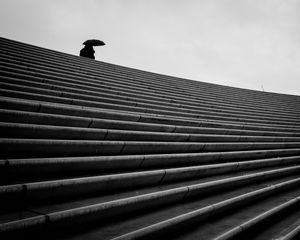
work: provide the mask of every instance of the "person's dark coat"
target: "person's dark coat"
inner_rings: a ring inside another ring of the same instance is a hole
[[[95,52],[92,46],[90,45],[85,45],[85,47],[84,48],[80,50],[80,56],[88,58],[95,59],[94,52],[95,54]]]

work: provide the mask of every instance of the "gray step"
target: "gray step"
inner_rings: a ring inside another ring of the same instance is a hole
[[[69,75],[63,75],[59,77],[60,84],[67,84],[61,82],[69,82],[81,84],[83,83],[86,84],[82,87],[87,87],[87,84],[91,86],[97,87],[97,85],[100,90],[106,87],[106,91],[110,91],[114,88],[119,89],[119,91],[122,91],[122,88],[120,88],[120,84],[116,84],[112,86],[108,85],[112,83],[111,82],[107,82],[107,79],[101,79],[94,80],[94,76],[91,81],[95,84],[90,84],[90,80],[88,83],[87,80],[88,76],[86,74],[81,77],[77,77],[67,78],[65,77]],[[45,75],[44,80],[46,76],[49,82],[50,79],[54,80],[57,79],[52,75],[58,75],[56,74],[51,72],[51,74]],[[160,98],[164,101],[166,101],[170,102],[170,99],[166,98],[164,94],[163,96],[155,95],[157,96],[153,100]],[[206,96],[201,98],[201,100],[202,101],[197,103],[205,104],[210,97],[211,96]],[[21,71],[23,73],[23,77],[24,79],[26,75],[30,73],[29,68],[24,68],[27,70],[25,71]],[[188,105],[189,103],[189,105],[194,102],[190,95],[189,98],[185,100]],[[2,69],[7,69],[7,70],[11,69],[8,64],[7,63],[3,63]],[[150,93],[148,88],[147,90],[142,92],[141,96],[148,97],[146,96]],[[126,86],[123,86],[127,89],[125,91],[123,90],[122,94],[127,94],[125,93],[131,90],[127,84]],[[7,75],[10,76],[17,76],[19,75],[15,72],[20,70],[20,67],[16,69],[12,68],[14,69],[14,75]],[[219,104],[212,107],[214,108],[220,108],[219,105],[221,106],[224,104],[224,100],[223,102],[219,102]],[[276,103],[274,111],[278,111],[279,110],[275,110],[280,108],[280,106]],[[138,89],[135,89],[131,94],[136,95]],[[263,102],[261,102],[257,105],[256,109],[257,108],[263,104]],[[287,106],[281,111],[286,111],[286,109],[292,106]],[[242,106],[240,103],[240,107],[244,107],[248,103],[244,103]],[[38,76],[34,71],[32,77],[34,76]],[[253,103],[250,107],[250,105],[247,107],[253,108],[253,105],[256,106]],[[263,110],[270,111],[270,109],[266,108]],[[7,72],[3,72],[3,75],[9,73]],[[211,106],[212,101],[208,102]],[[182,96],[182,94],[179,94],[181,95],[175,98],[177,98]],[[7,64],[8,66],[8,67],[4,68]],[[202,96],[200,95],[197,97],[201,97]],[[173,100],[177,101],[174,98]],[[33,79],[37,79],[39,78],[35,78]],[[178,102],[179,104],[182,102]],[[56,71],[55,68],[54,71]],[[37,70],[40,71],[42,70]]]
[[[295,240],[299,238],[300,234],[300,222],[299,217],[296,222],[293,224],[287,227],[287,229],[285,229],[274,238],[274,240]]]
[[[40,75],[44,78],[49,79],[59,79],[60,82],[67,82],[78,83],[82,84],[83,82],[87,85],[96,87],[101,88],[105,88],[108,90],[115,89],[121,91],[131,91],[134,96],[138,92],[146,96],[152,92],[154,96],[166,99],[170,98],[181,99],[189,102],[193,102],[193,96],[189,95],[184,98],[184,94],[178,94],[179,89],[175,93],[167,95],[164,89],[164,92],[160,92],[160,89],[156,90],[146,89],[139,87],[130,88],[127,84],[122,87],[122,84],[118,83],[113,84],[112,82],[105,79],[102,80],[100,79],[88,81],[85,77],[79,81],[72,78],[60,77],[58,78],[50,74]],[[31,72],[27,70],[26,71],[22,71],[19,69],[5,67],[1,66],[3,70],[9,70],[7,71],[2,71],[4,75],[13,77],[14,76],[18,76],[18,72],[22,73],[21,75],[23,79],[31,79],[32,77],[39,76],[39,74],[33,72],[32,75],[33,76],[27,75]],[[255,104],[253,102],[250,107],[256,106],[256,108],[261,108],[259,107],[265,104],[261,101]],[[202,96],[201,103],[210,99],[210,96]],[[283,107],[283,112],[290,108],[291,110],[292,105],[291,104]],[[277,103],[273,103],[273,108],[280,109],[280,105]],[[251,99],[245,100],[250,103],[243,103],[244,106],[251,103]],[[272,104],[267,106],[266,110],[272,108]],[[196,98],[201,98],[201,95],[197,95]],[[220,102],[219,105],[223,105],[224,101]],[[295,106],[294,109],[298,109]]]
[[[158,132],[140,131],[119,130],[111,129],[97,129],[73,127],[29,124],[11,123],[0,122],[0,129],[3,138],[18,138],[41,139],[48,139],[91,140],[123,141],[141,141],[164,142],[300,142],[300,137],[285,137],[253,136],[231,135],[205,134],[191,134]]]
[[[276,218],[280,213],[291,209],[292,208],[296,208],[297,204],[298,206],[300,202],[300,196],[298,196],[265,212],[235,227],[224,233],[220,236],[216,237],[215,240],[225,240],[241,238],[243,235],[248,233],[252,230],[259,225],[262,225],[265,221],[270,220],[270,219],[275,217]]]
[[[234,135],[251,136],[266,136],[289,137],[300,137],[300,132],[299,134],[292,132],[279,132],[275,130],[271,132],[266,131],[243,130],[220,128],[196,127],[187,127],[176,125],[156,124],[137,122],[132,122],[126,121],[89,118],[63,115],[40,113],[20,111],[0,109],[0,121],[14,123],[33,124],[44,125],[61,126],[80,127],[96,129],[100,128],[124,130],[143,131],[155,132],[174,133],[206,134]]]
[[[157,105],[162,106],[176,107],[182,109],[194,111],[205,111],[215,113],[239,114],[249,116],[249,114],[256,114],[261,117],[274,117],[275,114],[277,118],[285,118],[291,120],[299,120],[299,115],[295,112],[279,112],[273,111],[268,113],[267,109],[263,111],[245,109],[239,110],[235,110],[231,108],[227,110],[224,106],[205,107],[203,103],[199,104],[184,103],[163,99],[165,98],[154,98],[151,100],[145,100],[145,94],[141,95],[142,94],[130,93],[126,92],[112,91],[101,86],[101,88],[93,88],[83,85],[75,83],[70,84],[65,82],[35,77],[30,77],[30,80],[23,80],[28,78],[23,75],[14,73],[13,75],[9,73],[10,77],[2,76],[1,81],[10,85],[3,85],[11,88],[17,90],[18,85],[30,87],[34,90],[33,86],[37,89],[46,89],[59,91],[63,91],[67,93],[74,93],[79,94],[78,96],[87,100],[95,98],[102,99],[107,102],[122,103],[122,99],[124,101],[129,105],[135,106],[139,103],[152,104],[157,107]]]
[[[118,237],[114,238],[115,240],[144,239],[154,238],[166,236],[167,234],[185,227],[190,224],[202,223],[208,219],[208,218],[218,214],[228,209],[232,209],[231,210],[246,204],[247,202],[261,199],[269,195],[274,194],[274,192],[281,191],[281,189],[294,184],[299,180],[295,180],[289,181],[271,186],[251,192],[216,203],[203,208],[198,209],[166,220],[132,232],[123,235]]]
[[[240,172],[255,169],[261,170],[267,167],[280,167],[282,168],[272,171],[278,172],[278,174],[284,174],[292,172],[299,172],[300,168],[299,165],[286,167],[286,165],[298,164],[300,157],[297,158],[287,158],[282,161],[282,159],[278,160],[274,159],[270,160],[249,161],[220,164],[177,168],[153,170],[154,171],[130,172],[121,174],[107,175],[99,175],[88,177],[82,177],[67,179],[57,179],[49,181],[37,182],[33,182],[18,184],[0,186],[0,201],[2,206],[5,206],[7,203],[18,202],[22,199],[22,201],[39,201],[47,199],[47,200],[55,198],[70,197],[96,192],[97,194],[106,192],[107,191],[120,191],[124,189],[131,189],[144,187],[153,185],[156,186],[172,182],[203,178],[222,174],[226,174],[234,172]],[[259,174],[254,177],[260,179]],[[21,198],[26,195],[26,199]]]
[[[213,164],[231,162],[241,162],[249,160],[255,160],[265,164],[275,161],[282,165],[292,162],[299,157],[300,149],[277,149],[273,150],[257,150],[249,151],[219,152],[197,153],[166,154],[144,155],[107,156],[80,157],[48,158],[4,159],[0,160],[0,170],[1,174],[7,181],[21,178],[21,176],[28,177],[36,176],[40,174],[43,176],[66,176],[78,173],[111,173],[133,171],[139,171],[147,169],[155,169],[188,166],[197,166],[205,164]]]
[[[120,110],[125,111],[158,114],[170,116],[175,116],[190,118],[202,118],[226,122],[245,122],[263,124],[293,125],[297,126],[300,124],[299,120],[295,119],[288,120],[278,117],[263,117],[259,116],[255,117],[244,115],[246,116],[239,116],[235,114],[229,114],[225,115],[212,112],[200,111],[195,111],[187,109],[179,108],[165,107],[157,105],[153,105],[126,101],[113,100],[108,98],[98,97],[91,97],[83,95],[73,94],[67,92],[63,92],[51,90],[45,90],[41,88],[36,88],[16,85],[14,84],[0,83],[1,89],[0,95],[8,97],[14,97],[44,101],[78,105],[82,106]]]
[[[218,120],[212,119],[206,120],[206,118],[201,115],[188,114],[169,111],[155,110],[146,108],[134,107],[129,107],[120,105],[104,103],[96,103],[92,101],[78,100],[68,98],[51,96],[44,95],[31,93],[26,93],[18,91],[6,90],[0,90],[0,94],[6,97],[6,99],[2,99],[3,103],[7,98],[16,98],[30,100],[27,102],[33,101],[38,102],[41,107],[40,103],[47,105],[51,103],[55,105],[62,104],[66,105],[67,111],[71,115],[79,115],[76,113],[74,114],[74,108],[71,106],[76,106],[80,108],[80,116],[94,117],[96,115],[86,115],[86,111],[84,112],[84,106],[87,110],[91,108],[92,108],[90,112],[103,111],[102,117],[100,118],[105,118],[104,115],[109,113],[109,111],[112,111],[120,113],[123,112],[128,116],[130,114],[141,114],[145,115],[152,116],[151,121],[152,121],[159,116],[162,118],[170,118],[169,122],[173,122],[178,119],[182,119],[189,120],[190,125],[192,121],[211,121],[214,123],[219,123],[219,125],[223,126],[226,124],[243,124],[247,125],[250,124],[254,125],[255,124],[264,127],[271,127],[275,128],[280,131],[282,129],[290,129],[290,131],[297,131],[299,127],[296,123],[296,125],[291,125],[288,123],[281,121],[280,122],[276,121],[274,122],[262,120],[250,120],[234,118],[224,118],[228,121],[222,120],[218,117],[214,117]],[[12,108],[17,109],[23,110],[20,106],[26,103],[17,103],[16,100],[14,106],[18,108]],[[5,106],[0,106],[5,109],[8,108],[8,102],[7,100]],[[123,120],[129,120],[128,117],[121,119]],[[162,123],[162,120],[157,121]],[[250,129],[248,128],[242,127],[245,129]],[[39,107],[39,111],[43,111],[40,109]],[[208,123],[206,126],[210,126]],[[202,126],[205,125],[201,123]],[[54,113],[58,112],[51,112]]]
[[[2,158],[39,157],[46,156],[51,157],[84,156],[116,155],[147,154],[185,153],[230,151],[263,150],[269,149],[292,148],[300,148],[300,142],[270,143],[263,142],[261,143],[252,142],[244,143],[229,142],[223,143],[206,143],[201,142],[197,143],[173,142],[146,142],[124,141],[107,141],[69,140],[35,139],[0,139],[0,155]]]
[[[210,192],[208,190],[207,194],[202,195],[200,190],[193,195],[192,194],[190,199],[186,199],[188,204],[194,197],[202,199],[209,195],[213,198],[222,199],[222,194],[231,195],[231,192],[246,192],[253,189],[253,187],[257,188],[284,181],[294,179],[298,173],[289,170],[285,173],[278,171],[282,167],[268,167],[261,170],[260,169],[244,170],[240,172],[214,175],[203,178],[184,180],[185,181],[166,182],[162,184],[131,188],[126,188],[122,190],[107,189],[103,192],[96,192],[87,194],[83,194],[71,197],[61,198],[53,196],[53,198],[35,201],[22,201],[22,199],[18,199],[18,204],[13,204],[12,200],[8,206],[3,210],[3,214],[0,215],[0,223],[10,222],[15,220],[22,219],[22,215],[25,217],[29,217],[27,209],[33,211],[30,213],[37,212],[47,214],[53,212],[82,207],[119,200],[126,198],[138,197],[143,195],[153,194],[164,192],[174,193],[173,190],[177,191],[188,186],[207,186],[204,184],[209,183],[219,184],[224,180],[229,181],[234,180],[232,186],[228,183],[224,185],[224,189],[223,194],[217,187]],[[246,175],[251,178],[247,185],[246,182],[239,177],[245,177]],[[249,176],[253,176],[257,173],[260,177],[256,180]],[[24,183],[37,183],[34,179],[31,181],[24,181]],[[266,178],[262,177],[263,173],[267,173]],[[58,178],[59,180],[68,179],[70,178]],[[43,181],[38,181],[41,182],[50,181],[46,179]],[[180,203],[174,202],[175,205]],[[140,217],[144,217],[142,213]],[[139,215],[141,213],[135,212]],[[164,199],[168,201],[168,198]]]
[[[18,110],[34,112],[38,112],[50,114],[54,114],[76,116],[94,118],[105,119],[122,120],[134,122],[154,123],[163,124],[174,124],[183,126],[206,127],[211,127],[235,129],[256,130],[276,132],[278,131],[298,133],[300,132],[300,130],[293,128],[282,127],[262,126],[252,125],[248,123],[244,123],[243,125],[224,123],[219,123],[211,121],[205,120],[190,119],[176,118],[169,118],[165,116],[161,116],[144,113],[142,115],[126,112],[121,111],[105,110],[86,107],[79,107],[79,106],[45,102],[43,102],[13,98],[2,97],[0,100],[0,108],[5,109]]]
[[[145,204],[155,207],[172,203],[195,196],[208,191],[210,192],[222,188],[228,187],[233,188],[233,183],[231,178],[229,181],[223,180],[205,184],[201,184],[183,188],[152,194],[143,195],[132,198],[128,198],[82,207],[62,211],[47,213],[48,214],[6,223],[0,225],[0,234],[6,234],[11,232],[15,232],[27,230],[33,230],[46,224],[50,224],[53,226],[72,225],[77,224],[83,221],[103,221],[108,218],[120,214],[127,214],[138,210],[146,206]],[[282,182],[241,195],[236,196],[216,203],[175,217],[167,220],[133,232],[126,235],[121,236],[121,240],[134,235],[134,237],[148,236],[154,234],[162,234],[170,231],[175,227],[179,229],[186,224],[196,221],[206,220],[209,215],[211,216],[225,210],[243,206],[250,203],[285,190],[296,187],[299,183],[300,179],[295,179]],[[240,186],[245,184],[246,176],[234,179],[235,185]],[[249,174],[247,182],[251,181],[251,177]],[[258,180],[252,176],[252,179]]]
[[[276,105],[278,108],[278,103]]]
[[[47,51],[47,55],[49,56],[49,54],[54,53],[54,51],[50,51],[48,50],[35,47],[30,51],[34,50],[33,51],[37,50],[40,51]],[[86,61],[86,59],[80,59],[81,63],[86,62],[93,65],[98,62],[92,61]],[[259,93],[258,91],[244,90],[244,92],[248,92],[253,94],[254,93]],[[72,60],[78,60],[78,58],[73,59],[75,58],[74,57],[66,54],[63,55],[67,58],[70,57],[72,57]],[[285,97],[284,95],[276,94],[269,94],[270,95],[273,97],[278,96]],[[224,88],[224,86],[209,84],[212,85],[217,89],[219,87]],[[229,87],[225,87],[227,91],[230,90],[234,89],[236,88]],[[27,48],[32,48],[29,46],[27,46]],[[239,91],[241,91],[241,89],[236,89]],[[57,55],[57,53],[55,53],[54,56]],[[293,97],[295,98],[293,99],[299,99],[297,98]],[[131,71],[134,71],[132,68]],[[172,78],[173,80],[176,78]],[[181,78],[181,82],[182,84],[182,80]],[[265,94],[263,95],[266,95],[269,93]],[[116,66],[117,68],[119,67],[117,66]],[[124,67],[123,69],[125,69]],[[61,56],[61,53],[60,54]],[[59,58],[58,59],[59,61]]]

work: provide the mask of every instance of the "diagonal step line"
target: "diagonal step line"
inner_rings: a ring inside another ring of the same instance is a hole
[[[282,190],[286,187],[294,187],[298,185],[300,181],[300,178],[292,180],[277,184],[261,189],[251,192],[235,197],[210,205],[206,207],[195,210],[172,218],[143,228],[123,235],[112,239],[115,240],[147,239],[153,236],[157,237],[168,232],[182,227],[192,223],[204,221],[209,218],[230,208],[231,210],[236,208],[242,206],[246,205],[249,201],[253,200],[257,200],[264,197],[275,193]]]
[[[239,126],[240,130],[262,129],[270,131],[270,130],[275,131],[281,130],[282,131],[296,131],[296,129],[287,128],[283,128],[273,127],[261,125],[255,125],[248,123],[239,124],[235,123],[235,124],[229,122],[225,122],[221,123],[216,121],[205,121],[205,123],[218,127],[222,126],[223,129],[225,125],[226,126]],[[95,112],[95,108],[79,106],[75,105],[70,105],[59,103],[54,104],[49,102],[33,100],[34,99],[26,99],[26,102],[23,98],[22,104],[30,105],[37,104],[41,104],[41,109],[47,108],[51,108],[59,106],[61,108],[66,108],[70,109],[79,110],[77,109],[93,112]],[[116,110],[108,109],[104,110],[116,115],[120,116],[125,114],[129,117],[135,115],[139,120],[139,122],[146,117],[151,117],[151,119],[155,118],[160,119],[165,119],[171,121],[171,119],[166,116],[148,115],[143,114],[143,116],[140,114],[131,112],[131,113],[124,111],[119,110],[118,113]],[[7,105],[11,103],[16,104],[20,104],[20,99],[18,98],[7,97],[3,97],[0,102],[5,109]],[[200,122],[203,126],[203,127],[207,127],[206,124],[204,125],[204,119],[202,119],[202,123],[195,119],[190,119],[188,120],[194,122],[192,123],[197,123],[198,128]],[[182,121],[182,118],[176,118],[176,120],[176,124],[181,123],[185,123],[181,126],[194,126],[196,125],[185,125],[186,121]],[[100,109],[98,107],[97,112],[101,110],[103,115],[104,109]],[[174,117],[171,122],[174,122],[175,121]],[[84,117],[89,117],[88,115]],[[53,114],[54,112],[50,112]],[[137,121],[137,119],[133,120]],[[127,120],[133,121],[128,119]]]
[[[251,228],[255,227],[260,224],[264,221],[273,217],[275,217],[275,215],[294,207],[300,203],[300,196],[298,196],[286,202],[267,211],[262,213],[263,214],[258,215],[251,219],[233,228],[219,236],[213,239],[216,240],[227,240],[235,238],[235,239],[245,232],[251,230]]]
[[[0,196],[5,196],[9,193],[13,194],[17,194],[18,190],[22,186],[26,187],[27,198],[31,198],[36,197],[40,199],[42,197],[44,198],[51,197],[51,192],[55,190],[55,197],[66,194],[71,195],[94,191],[105,191],[108,184],[111,189],[117,189],[146,186],[150,185],[163,184],[180,180],[188,180],[192,178],[195,179],[238,171],[239,169],[246,170],[254,169],[248,166],[249,162],[237,162],[218,165],[209,165],[197,167],[191,167],[168,169],[162,169],[155,171],[149,171],[130,173],[87,177],[48,181],[23,184],[19,184],[3,186],[0,186]],[[289,167],[257,173],[247,176],[260,176],[266,173],[281,173],[300,170],[300,166],[295,166]],[[72,192],[66,190],[73,188],[77,185],[79,187],[80,185],[84,186],[84,190]],[[119,184],[124,181],[127,182],[126,186]],[[253,163],[260,165],[261,161],[257,161]],[[97,188],[92,187],[97,183]],[[246,169],[245,169],[241,166],[246,166]],[[151,179],[148,178],[152,175]],[[240,175],[236,178],[239,179]]]
[[[49,213],[50,218],[50,222],[70,222],[71,220],[76,222],[83,218],[87,220],[89,215],[94,217],[101,218],[101,215],[108,217],[111,214],[116,214],[120,212],[125,215],[129,211],[136,211],[145,204],[148,208],[151,207],[173,203],[184,198],[188,198],[192,193],[200,195],[220,189],[230,188],[236,185],[239,186],[279,176],[280,173],[291,174],[293,170],[286,169],[288,170],[276,170],[259,173],[257,173],[225,179],[217,180],[210,182],[198,184],[167,190],[160,191],[153,193],[146,194],[135,197],[131,197],[118,200],[114,200],[109,202],[91,205],[63,211],[59,212]],[[45,224],[44,220],[40,217],[36,217],[7,223],[0,225],[0,232],[13,231],[17,231],[26,228],[34,228],[39,226]],[[299,184],[300,178],[298,178],[293,180],[287,181],[287,185],[292,184]],[[271,187],[267,187],[266,189],[273,189],[273,184]],[[276,184],[279,186],[286,186],[283,184]]]

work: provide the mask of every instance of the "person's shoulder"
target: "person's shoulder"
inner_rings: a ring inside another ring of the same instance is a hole
[[[83,47],[80,51],[80,56],[87,54],[86,53],[86,49],[84,48]]]

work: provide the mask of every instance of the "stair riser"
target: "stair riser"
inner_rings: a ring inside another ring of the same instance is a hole
[[[232,136],[216,135],[194,134],[158,133],[152,132],[116,130],[106,129],[97,129],[77,128],[53,126],[20,124],[4,123],[0,122],[0,131],[3,138],[17,138],[40,139],[58,139],[81,140],[96,140],[119,141],[145,141],[168,142],[300,142],[300,138],[265,137],[245,136]]]
[[[73,99],[71,95],[70,99],[67,94],[60,92],[53,91],[47,90],[36,90],[35,93],[31,92],[27,92],[16,90],[4,89],[0,89],[1,96],[18,98],[31,100],[65,104],[72,105],[89,107],[125,111],[136,113],[141,113],[158,114],[168,116],[199,119],[207,119],[222,122],[245,123],[243,122],[251,123],[255,123],[263,125],[277,125],[280,127],[299,128],[300,124],[298,121],[282,121],[278,120],[274,121],[270,120],[255,119],[251,119],[239,117],[225,117],[206,114],[197,114],[174,111],[172,110],[179,110],[177,109],[163,110],[151,108],[147,108],[131,106],[122,105],[118,104],[101,102],[96,102],[88,100]],[[36,93],[40,91],[40,94]]]
[[[287,188],[292,188],[296,186],[298,180],[276,185],[262,189],[252,192],[217,203],[204,208],[199,209],[195,211],[172,218],[162,222],[157,223],[130,233],[129,233],[113,239],[116,240],[143,239],[164,238],[167,234],[175,231],[178,232],[188,226],[192,224],[198,224],[203,223],[211,217],[224,212],[225,211],[231,211],[235,209],[249,204],[257,201],[264,198],[277,193]]]
[[[267,110],[261,112],[245,110],[233,110],[235,109],[228,110],[221,106],[207,107],[205,108],[198,104],[193,106],[189,101],[189,105],[179,102],[177,104],[175,100],[161,99],[145,100],[145,95],[136,95],[136,93],[120,92],[109,94],[108,93],[112,91],[109,89],[105,89],[105,85],[100,88],[96,88],[91,91],[89,89],[86,85],[76,84],[72,84],[65,82],[36,77],[35,75],[27,77],[23,74],[1,71],[2,78],[1,79],[2,83],[33,87],[38,88],[35,92],[39,93],[45,89],[49,89],[67,93],[72,93],[75,97],[78,93],[82,99],[88,100],[92,100],[96,99],[110,103],[122,104],[126,100],[126,104],[134,106],[138,104],[138,105],[146,107],[150,105],[162,109],[169,109],[165,107],[177,109],[182,111],[194,113],[205,112],[222,116],[229,116],[235,114],[249,118],[259,116],[262,118],[268,119],[278,118],[286,119],[289,121],[299,119],[298,114],[294,112],[290,113],[270,112],[269,114]],[[16,90],[20,89],[15,86],[14,89]],[[13,89],[12,85],[9,89]],[[132,97],[136,96],[136,98]]]
[[[172,192],[166,190],[164,193],[154,194],[150,194],[133,198],[124,199],[110,202],[106,204],[98,204],[85,208],[72,209],[68,211],[52,213],[46,216],[39,216],[29,219],[21,220],[0,225],[0,234],[18,233],[20,231],[38,229],[45,224],[49,224],[55,227],[78,224],[83,222],[98,221],[103,220],[117,216],[124,215],[143,209],[156,207],[177,202],[188,197],[187,193],[195,190],[184,187]],[[142,229],[138,232],[129,235],[136,237],[139,236],[147,236],[159,233],[159,234],[167,232],[175,227],[182,228],[187,224],[201,221],[207,219],[207,217],[227,210],[242,206],[284,190],[295,187],[299,184],[300,180],[298,179],[297,179],[262,189],[218,203],[195,212],[184,216],[179,216],[177,221],[174,222],[175,219],[167,220],[167,226],[163,222],[156,226],[154,225],[150,226],[146,229]],[[245,179],[237,180],[235,184],[229,181],[219,184],[220,188],[216,187],[215,190],[224,189],[226,186],[230,188],[241,186],[245,184]],[[211,192],[213,188],[212,186],[201,188],[201,187],[196,190],[204,195],[206,193],[205,189]],[[257,177],[253,178],[254,182],[257,181]],[[246,184],[250,184],[250,180],[248,180]],[[263,179],[267,179],[266,174]],[[122,237],[120,239],[128,239]]]
[[[266,221],[270,221],[271,217],[275,219],[278,215],[287,211],[290,211],[296,208],[300,203],[300,197],[297,197],[268,211],[252,219],[236,227],[216,238],[214,239],[217,240],[223,240],[238,239],[238,238],[242,239],[244,235],[251,232],[249,231],[255,231],[255,228],[259,226],[263,226],[263,225]]]
[[[87,67],[88,68],[90,66],[95,64],[95,62],[90,62],[89,60]],[[255,92],[250,91],[246,91],[253,95],[253,99],[255,98]],[[32,48],[33,51],[37,51],[40,52],[41,50],[36,49],[37,48]],[[25,52],[23,52],[23,56],[25,55],[26,57],[26,53],[24,53],[28,50],[25,47]],[[61,61],[61,59],[56,57],[56,61],[59,62]],[[47,52],[47,56],[48,58],[50,53],[50,55],[52,54],[51,52]],[[82,61],[79,66],[79,63],[78,66],[80,67],[84,66],[83,65]],[[15,45],[12,49],[11,47],[11,51],[15,51]],[[224,86],[216,86],[216,87],[215,91],[218,87],[224,88]],[[229,89],[229,91],[233,89],[229,88],[227,88],[225,87],[228,92]],[[179,79],[181,85],[185,82],[181,80],[181,82]],[[64,64],[68,64],[69,63],[63,62]],[[83,62],[86,59],[82,59]],[[175,79],[176,78],[171,79],[174,81]],[[159,81],[160,84],[163,81]],[[228,94],[226,94],[226,97],[228,97]],[[275,95],[272,95],[272,99],[274,96]],[[39,56],[41,57],[43,55],[43,52],[42,55]],[[9,47],[10,48],[8,44],[7,47]],[[46,50],[42,50],[43,51],[41,52],[45,51]],[[193,87],[190,89],[194,89]],[[19,52],[17,51],[16,51],[17,53]],[[29,52],[32,53],[32,51]],[[55,55],[56,54],[52,55],[55,56]],[[70,67],[72,67],[71,64]],[[170,85],[167,86],[170,87]],[[126,74],[125,77],[126,79]],[[254,93],[254,95],[252,94],[253,93]],[[70,57],[72,57],[71,55]],[[148,81],[149,83],[149,80]]]
[[[97,157],[63,158],[14,159],[4,160],[0,160],[0,175],[3,176],[3,181],[15,180],[17,178],[33,177],[38,173],[47,176],[63,176],[75,174],[100,173],[104,172],[109,173],[132,170],[142,170],[152,168],[191,166],[206,164],[210,164],[226,162],[243,161],[255,159],[269,159],[273,157],[279,158],[278,160],[280,165],[289,164],[299,157],[300,150],[292,149],[290,150],[276,150],[258,151],[211,153],[193,154],[159,155],[150,155],[146,156],[142,155]]]
[[[159,116],[152,116],[145,114],[141,115],[127,112],[119,112],[111,110],[99,110],[88,108],[84,108],[72,105],[63,105],[51,103],[33,101],[29,100],[21,100],[13,98],[4,98],[0,100],[0,108],[4,109],[26,111],[36,113],[40,112],[40,113],[61,115],[65,116],[66,115],[72,116],[93,118],[104,119],[109,119],[125,121],[146,123],[157,124],[167,124],[183,126],[198,127],[221,128],[237,129],[250,130],[255,130],[276,132],[278,131],[292,133],[300,133],[300,129],[290,128],[286,128],[278,127],[250,125],[246,123],[242,125],[231,124],[211,122],[192,119],[185,120],[177,118],[168,118],[165,116],[157,117]]]
[[[88,118],[63,115],[36,113],[31,112],[8,110],[0,109],[0,121],[5,122],[16,123],[31,124],[46,125],[59,126],[80,127],[96,129],[100,128],[105,129],[131,130],[136,131],[162,132],[167,133],[213,134],[228,135],[255,136],[265,136],[288,137],[300,137],[300,134],[295,133],[281,132],[252,131],[246,130],[238,130],[214,128],[194,127],[186,127],[173,125],[153,124],[148,124],[144,123],[123,121],[99,119],[95,119]]]
[[[33,201],[45,199],[49,200],[80,195],[84,195],[88,193],[100,193],[120,191],[127,189],[132,189],[150,186],[156,186],[179,181],[185,181],[191,179],[195,179],[214,176],[221,174],[228,174],[234,172],[249,171],[255,169],[262,169],[266,167],[275,167],[296,164],[299,162],[300,157],[296,158],[283,160],[264,161],[266,162],[258,161],[236,163],[220,164],[216,166],[204,166],[184,168],[170,169],[140,172],[125,174],[121,174],[70,179],[64,180],[58,180],[35,183],[21,184],[5,186],[0,187],[0,199],[6,202],[0,205],[6,206],[7,200],[10,202],[14,202],[19,201],[19,198],[26,195],[26,201]],[[279,176],[286,173],[293,174],[300,172],[300,166],[292,166],[284,171],[278,170],[276,174]],[[262,174],[258,173],[258,177]]]
[[[214,152],[227,151],[266,150],[267,149],[292,148],[300,148],[300,143],[297,142],[293,143],[193,143],[159,142],[119,142],[107,141],[65,140],[55,140],[7,139],[2,139],[0,142],[0,156],[3,158],[7,158],[46,157],[44,156],[53,157],[80,156],[122,155],[139,154],[155,154],[178,153]]]

